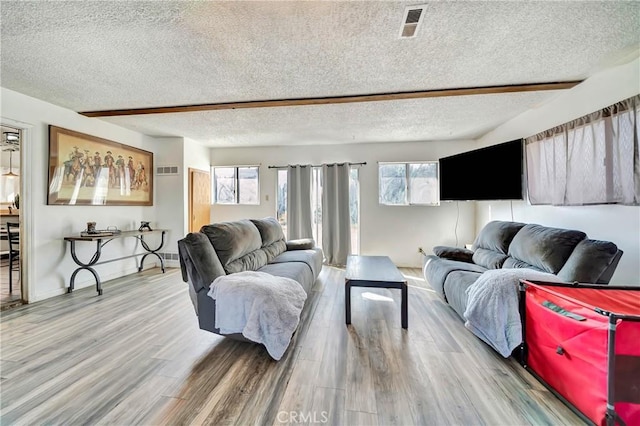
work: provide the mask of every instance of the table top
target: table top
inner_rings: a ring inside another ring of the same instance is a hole
[[[107,235],[83,236],[75,235],[64,237],[64,241],[94,241],[106,239],[112,239],[119,238],[140,236],[162,232],[169,231],[166,229],[155,229],[151,231],[140,231],[136,230],[126,231],[121,231],[119,234]]]
[[[390,282],[404,283],[406,280],[388,256],[357,256],[353,255],[348,257],[347,262],[345,279],[351,281],[367,281]]]

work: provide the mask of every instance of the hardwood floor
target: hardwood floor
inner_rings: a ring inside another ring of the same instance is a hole
[[[9,261],[7,256],[3,256],[0,260],[0,310],[9,309],[22,304],[21,295],[20,271],[13,271],[13,280],[12,291],[9,293]]]
[[[580,420],[512,359],[505,360],[465,329],[461,320],[426,286],[418,269],[402,269],[409,278],[409,330],[400,329],[400,290],[352,288],[352,326],[344,325],[344,270],[325,266],[304,309],[302,322],[287,352],[279,362],[273,361],[261,346],[233,341],[198,329],[196,317],[178,269],[170,269],[163,275],[156,269],[104,283],[104,296],[97,296],[92,287],[2,313],[0,360],[1,424],[79,424],[120,425],[143,424],[192,425],[209,424],[270,425],[311,423],[345,425],[470,425],[581,424]]]

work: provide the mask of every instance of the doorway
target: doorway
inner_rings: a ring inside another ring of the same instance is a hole
[[[0,309],[5,310],[22,304],[24,297],[21,260],[21,232],[22,224],[20,208],[21,204],[20,196],[21,180],[21,146],[23,137],[22,130],[2,125],[1,130],[0,151],[1,155],[0,164]]]
[[[201,170],[189,168],[189,232],[198,232],[203,225],[211,224],[210,212],[211,208],[211,182],[209,173]]]

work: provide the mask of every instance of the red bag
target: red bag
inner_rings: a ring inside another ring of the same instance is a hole
[[[524,346],[523,365],[570,406],[597,425],[640,425],[640,288],[536,282],[521,280],[524,290],[524,308],[522,313]]]

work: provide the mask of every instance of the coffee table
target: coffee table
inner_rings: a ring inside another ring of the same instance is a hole
[[[393,263],[388,256],[349,256],[347,260],[345,279],[345,310],[346,324],[351,324],[351,287],[369,287],[395,289],[401,289],[401,320],[402,328],[408,328],[407,285],[407,281]]]

